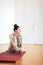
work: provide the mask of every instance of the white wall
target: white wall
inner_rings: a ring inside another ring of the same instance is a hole
[[[42,43],[43,45],[43,0],[0,0],[0,32],[1,30],[0,35],[0,43],[9,43],[9,38],[8,38],[10,33],[13,31],[13,27],[14,23],[16,23],[21,26],[23,38],[23,43],[28,44],[38,44]]]
[[[35,18],[34,21],[34,43],[39,43],[37,44],[42,43],[43,43],[43,0],[36,0],[34,4],[35,5],[34,18]]]
[[[35,43],[33,44],[38,44],[42,43],[43,45],[43,0],[16,0],[16,22],[21,25],[22,25],[22,27],[23,39],[24,43],[29,43],[27,44],[33,43],[31,44]]]
[[[9,43],[9,35],[13,30],[13,26],[15,22],[14,23],[15,19],[15,0],[0,0],[0,43]]]

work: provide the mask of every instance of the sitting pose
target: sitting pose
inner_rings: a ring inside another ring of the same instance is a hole
[[[16,23],[14,26],[14,33],[13,33],[9,35],[10,41],[9,51],[15,53],[19,52],[20,53],[21,52],[22,42],[21,32],[20,28]]]

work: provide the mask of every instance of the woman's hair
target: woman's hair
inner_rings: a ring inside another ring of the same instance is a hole
[[[14,31],[18,29],[20,27],[16,24],[14,24]]]

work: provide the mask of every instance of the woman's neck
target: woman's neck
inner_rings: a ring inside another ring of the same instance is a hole
[[[16,32],[13,33],[15,37],[16,35],[17,37],[21,35],[20,34]]]

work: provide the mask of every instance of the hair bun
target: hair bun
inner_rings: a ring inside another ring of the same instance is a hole
[[[15,24],[14,27],[17,27],[19,25]]]

